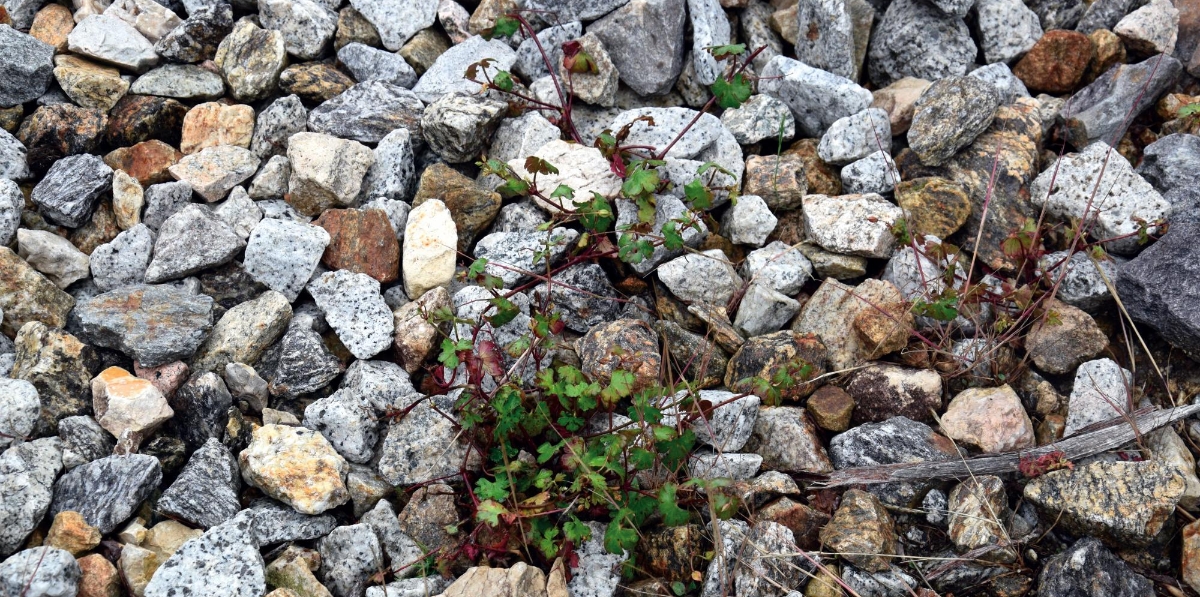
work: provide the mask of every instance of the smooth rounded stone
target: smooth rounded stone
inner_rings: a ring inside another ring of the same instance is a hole
[[[252,152],[242,147],[231,145],[220,145],[213,147],[208,147],[196,153],[184,157],[176,164],[167,169],[175,179],[189,184],[196,193],[210,203],[223,199],[231,189],[248,179],[257,171],[260,161]]]
[[[839,470],[856,467],[901,463],[931,462],[960,459],[959,452],[947,438],[934,432],[929,426],[903,417],[895,417],[882,422],[862,424],[834,437],[830,442],[829,454],[835,469]],[[875,494],[886,504],[904,507],[914,507],[936,483],[930,482],[896,483],[870,486]]]
[[[770,95],[756,94],[737,108],[725,110],[721,117],[721,121],[741,145],[750,145],[761,141],[780,138],[785,140],[795,137],[796,129],[795,119],[787,105]]]
[[[1048,559],[1038,577],[1038,594],[1050,597],[1067,597],[1077,593],[1081,587],[1087,587],[1097,595],[1151,595],[1154,591],[1151,581],[1133,571],[1126,562],[1116,556],[1095,537],[1085,537],[1077,541],[1066,550]]]
[[[1067,437],[1088,426],[1124,416],[1128,408],[1132,374],[1110,359],[1103,358],[1084,363],[1076,369],[1074,385],[1068,401],[1067,418],[1063,436]]]
[[[951,401],[941,419],[941,429],[950,439],[975,447],[985,453],[997,453],[1034,447],[1035,441],[1033,425],[1016,393],[1007,384],[997,388],[971,388],[957,394]]]
[[[17,553],[0,563],[0,588],[4,593],[24,597],[68,597],[76,595],[81,575],[81,569],[70,552],[52,547],[34,547]]]
[[[343,482],[349,466],[320,433],[300,427],[269,425],[254,430],[250,445],[238,457],[245,483],[260,489],[269,496],[279,500],[304,514],[315,515],[342,504],[350,499]]]
[[[899,177],[899,172],[895,163],[887,152],[881,150],[873,153],[844,167],[840,173],[842,180],[843,192],[857,195],[889,193],[893,191],[896,181]]]
[[[528,81],[534,81],[551,74],[546,65],[547,59],[552,66],[560,64],[563,56],[561,45],[578,38],[583,34],[582,24],[576,21],[553,25],[538,32],[535,39],[525,38],[518,46],[516,52],[517,56],[513,68],[514,72]],[[600,34],[596,29],[597,25],[593,23],[588,32]],[[542,57],[543,51],[548,59]]]
[[[245,242],[222,220],[205,207],[197,204],[190,204],[166,220],[161,227],[155,245],[153,258],[146,271],[145,282],[153,284],[188,276],[209,268],[227,263],[246,246]]]
[[[565,185],[575,190],[574,197],[580,200],[591,197],[594,192],[606,197],[614,197],[619,193],[621,181],[611,170],[608,162],[598,149],[560,140],[556,138],[544,144],[531,154],[558,168],[558,173],[537,175],[539,188],[553,191],[560,185]],[[534,198],[538,206],[552,213],[563,211],[574,212],[575,206],[563,199],[545,200]],[[525,158],[510,159],[508,164],[516,176],[532,181],[533,175],[524,168]]]
[[[282,294],[290,302],[295,301],[315,271],[323,253],[330,242],[330,234],[318,226],[283,220],[267,218],[261,221],[253,230],[249,238],[243,263],[247,273],[257,281]]]
[[[471,162],[477,159],[507,111],[507,104],[481,96],[453,93],[444,96],[426,107],[421,119],[421,133],[423,138],[436,153],[451,163]]]
[[[1119,281],[1118,262],[1111,260],[1103,260],[1093,261],[1086,252],[1073,252],[1061,251],[1044,255],[1039,261],[1038,267],[1058,285],[1057,299],[1072,306],[1087,310],[1096,309],[1108,303],[1111,296],[1107,282],[1115,286]]]
[[[776,227],[777,219],[762,198],[755,195],[743,195],[738,197],[738,202],[729,208],[722,220],[722,232],[733,243],[762,246]]]
[[[130,88],[130,83],[121,78],[120,73],[117,69],[103,66],[69,55],[55,56],[54,75],[63,91],[75,103],[86,108],[95,108],[107,112]]]
[[[980,32],[980,42],[986,63],[1008,63],[1014,61],[1030,50],[1044,34],[1037,14],[1019,0],[975,0],[974,5]]]
[[[389,133],[401,127],[408,129],[414,136],[419,135],[421,115],[425,104],[411,90],[378,80],[358,84],[319,105],[309,113],[307,126],[310,131],[366,143],[378,143]]]
[[[143,72],[158,62],[158,57],[151,42],[132,25],[115,16],[107,14],[93,14],[80,21],[68,36],[68,47],[73,52],[108,63],[130,71]]]
[[[336,595],[363,595],[371,577],[384,566],[384,555],[378,539],[371,526],[364,524],[355,524],[336,528],[318,542],[321,562],[320,572],[325,585]]]
[[[418,78],[415,72],[402,57],[397,54],[377,49],[364,44],[355,42],[348,44],[337,50],[337,59],[358,82],[381,81],[405,88],[410,88],[416,83]]]
[[[896,240],[890,229],[903,214],[902,210],[879,195],[872,193],[868,194],[833,197],[822,195],[809,195],[804,198],[803,206],[806,231],[811,239],[830,251],[863,257],[886,258],[892,254]]]
[[[876,85],[886,86],[904,77],[914,77],[931,81],[936,81],[947,77],[965,75],[974,61],[978,51],[967,26],[960,16],[949,15],[920,0],[899,0],[889,4],[872,37],[867,60],[869,77]]]
[[[133,285],[110,291],[77,304],[75,312],[80,321],[79,336],[90,344],[118,350],[137,360],[142,366],[153,367],[175,361],[190,359],[212,329],[213,319],[213,298],[203,294],[193,294],[170,285],[158,286]]]
[[[473,93],[478,91],[479,84],[464,78],[464,74],[469,65],[485,59],[492,59],[491,63],[476,76],[482,81],[485,75],[492,79],[498,71],[510,71],[518,55],[507,45],[499,39],[486,40],[476,35],[454,46],[439,56],[434,64],[422,75],[412,90],[424,103],[431,103],[448,94],[456,92]]]
[[[337,14],[325,6],[312,0],[258,0],[259,20],[265,29],[278,31],[282,33],[288,54],[300,60],[313,60],[319,56],[332,39],[337,25]]]
[[[290,169],[288,202],[305,215],[316,216],[330,207],[347,205],[357,197],[362,187],[363,178],[374,161],[374,155],[370,149],[354,141],[341,139],[325,134],[301,132],[290,137],[287,152]]]
[[[59,478],[54,487],[54,498],[49,511],[52,516],[68,510],[80,513],[90,525],[107,534],[116,529],[118,525],[128,519],[141,503],[158,487],[162,477],[161,468],[158,459],[148,455],[134,454],[102,458],[74,468]]]
[[[88,257],[80,251],[67,239],[47,231],[23,229],[17,229],[17,240],[20,257],[58,287],[65,288],[76,281],[88,277]]]
[[[206,528],[217,526],[235,516],[241,508],[237,493],[240,488],[240,477],[236,460],[230,452],[216,438],[211,438],[193,454],[178,477],[163,493],[155,505],[160,512]]]
[[[146,207],[142,217],[143,223],[151,229],[157,231],[168,218],[191,203],[193,191],[191,185],[183,180],[174,182],[162,183],[149,186],[143,193],[143,197]]]
[[[56,448],[61,454],[61,465],[63,469],[69,470],[78,466],[104,457],[112,453],[116,442],[92,417],[81,415],[68,417],[59,421],[58,437],[61,441],[60,447]],[[47,506],[49,502],[49,494],[47,493]]]
[[[1025,85],[1012,71],[1006,63],[994,63],[971,71],[967,76],[977,78],[991,84],[996,90],[1000,97],[1002,105],[1012,103],[1019,97],[1029,97],[1030,95]]]
[[[233,97],[239,101],[255,101],[268,96],[277,86],[280,74],[287,62],[287,56],[283,32],[258,27],[251,20],[241,19],[234,24],[232,32],[221,41],[214,57],[214,61],[221,71]]]
[[[778,331],[800,311],[800,303],[763,284],[751,284],[743,294],[733,323],[749,337],[757,336]]]
[[[1169,0],[1153,0],[1122,17],[1112,31],[1120,37],[1128,49],[1141,54],[1154,54],[1161,53],[1169,55],[1174,53],[1179,33],[1180,11]]]
[[[159,39],[155,44],[155,52],[168,62],[189,63],[196,63],[211,59],[215,54],[220,43],[233,29],[233,11],[229,3],[217,2],[200,7],[195,11],[190,11],[186,20]]]
[[[382,477],[393,486],[423,483],[457,474],[465,465],[468,470],[476,470],[479,466],[479,458],[469,455],[468,446],[461,440],[459,432],[455,430],[457,423],[448,419],[436,410],[427,402],[420,402],[401,420],[391,422],[381,445],[378,469]],[[436,396],[429,399],[443,412],[449,412],[453,401],[443,396]]]
[[[130,88],[130,93],[182,99],[214,100],[223,97],[225,90],[225,85],[220,75],[195,65],[185,64],[167,64],[154,69],[138,77]]]
[[[271,395],[290,399],[319,390],[327,385],[342,372],[342,365],[325,345],[320,335],[309,326],[304,325],[294,318],[289,329],[279,341],[265,352],[257,368],[267,383]]]
[[[8,188],[3,190],[4,194],[12,194],[11,188],[16,188],[16,184],[9,184],[14,181],[28,179],[31,175],[26,157],[27,152],[24,144],[7,131],[0,128],[0,180],[4,180],[0,184]]]
[[[969,144],[990,126],[1000,105],[1000,97],[993,86],[977,78],[959,76],[945,78],[934,83],[917,102],[912,123],[907,135],[910,147],[925,165],[934,166],[943,164],[961,149]]]
[[[1162,529],[1185,489],[1185,478],[1172,468],[1153,460],[1140,462],[1116,462],[1096,461],[1050,472],[1030,480],[1023,490],[1024,499],[1036,506],[1043,518],[1057,520],[1068,531],[1081,535],[1093,535],[1117,545],[1142,546],[1150,542]]]
[[[380,294],[379,282],[368,275],[339,270],[324,274],[308,284],[307,289],[323,312],[340,339],[350,352],[360,359],[370,358],[387,348],[391,344],[394,327],[392,314]]]
[[[36,423],[40,414],[41,405],[37,389],[27,381],[4,378],[0,380],[0,448],[6,448],[15,441],[31,438]]]
[[[839,119],[865,110],[872,101],[871,93],[848,79],[828,72],[813,68],[801,62],[782,56],[777,56],[768,63],[761,75],[764,79],[761,86],[762,93],[776,98],[789,106],[796,120],[798,132],[806,136],[820,136]]]
[[[822,137],[818,149],[818,155],[823,162],[836,165],[845,165],[863,158],[878,151],[890,152],[892,135],[887,111],[877,108],[869,108],[853,115],[841,118],[834,122]]]
[[[389,0],[354,0],[349,4],[376,29],[384,47],[393,52],[400,50],[406,42],[420,31],[434,25],[437,16],[438,0],[415,0],[411,1]]]
[[[6,556],[18,550],[43,519],[53,498],[53,482],[62,469],[62,443],[56,438],[44,438],[14,445],[0,453],[0,524],[0,556]]]
[[[112,187],[112,169],[98,156],[85,154],[64,157],[54,162],[45,176],[33,189],[31,199],[41,214],[50,222],[72,228],[79,228],[89,221],[100,195]]]
[[[293,135],[304,131],[307,125],[308,111],[303,105],[299,97],[294,95],[288,95],[275,100],[258,113],[250,148],[253,153],[261,159],[285,155],[288,148],[289,140]]]
[[[331,514],[309,515],[298,512],[296,509],[270,499],[260,499],[253,502],[247,512],[255,518],[251,531],[258,546],[264,546],[293,541],[307,541],[321,538],[338,526],[338,522]]]
[[[238,516],[210,529],[199,537],[186,542],[156,570],[145,589],[144,597],[198,597],[202,595],[216,597],[249,597],[263,595],[266,591],[264,564],[255,539],[256,521],[249,515]]]
[[[1077,147],[1083,147],[1101,140],[1110,143],[1120,139],[1130,121],[1151,106],[1181,75],[1182,64],[1172,56],[1163,54],[1161,58],[1154,56],[1136,64],[1119,64],[1107,71],[1086,87],[1080,90],[1072,97],[1069,117],[1064,115],[1068,142]]]
[[[813,265],[800,251],[780,241],[774,241],[762,248],[748,253],[742,267],[743,277],[752,283],[762,284],[788,296],[796,295],[813,273]]]
[[[1138,243],[1139,220],[1150,223],[1168,218],[1172,206],[1144,179],[1134,171],[1126,159],[1103,142],[1096,142],[1076,154],[1064,155],[1039,175],[1030,186],[1031,201],[1035,206],[1044,207],[1048,213],[1061,218],[1085,218],[1093,222],[1092,235],[1101,239],[1127,237],[1105,243],[1107,249],[1119,254],[1136,254],[1143,247]],[[1107,190],[1102,197],[1093,197],[1093,190],[1098,185]],[[1153,235],[1158,227],[1149,226],[1147,231]]]

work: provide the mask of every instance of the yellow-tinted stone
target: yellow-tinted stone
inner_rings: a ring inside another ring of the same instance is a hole
[[[79,513],[74,511],[63,511],[56,515],[45,540],[45,545],[62,549],[74,555],[78,555],[94,548],[100,543],[101,535],[99,530],[89,525]]]
[[[971,203],[965,187],[958,183],[939,177],[926,177],[901,182],[896,186],[895,193],[897,202],[904,211],[904,215],[909,233],[919,241],[921,237],[927,235],[945,239],[964,225],[971,212]]]

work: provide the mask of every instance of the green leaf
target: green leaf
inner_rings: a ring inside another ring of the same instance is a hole
[[[514,86],[514,82],[510,73],[506,71],[498,71],[493,78],[493,84],[501,90],[507,92],[512,90]]]
[[[1181,117],[1190,116],[1196,114],[1200,114],[1200,102],[1196,103],[1192,103],[1184,106],[1179,109],[1177,113],[1177,117]]]
[[[574,189],[564,184],[561,184],[551,193],[550,198],[554,199],[555,198],[564,197],[573,201],[575,192]]]
[[[574,543],[578,545],[591,538],[591,528],[574,516],[572,516],[563,526],[563,530],[566,538]]]
[[[536,460],[540,464],[544,464],[555,456],[564,443],[562,442],[555,444],[545,442],[537,448],[538,455]]]
[[[684,245],[683,239],[677,228],[675,221],[669,221],[663,225],[662,234],[664,242],[664,247],[668,250],[673,251],[681,249]]]
[[[496,481],[490,481],[485,478],[477,479],[475,492],[478,498],[482,499],[501,500],[507,499],[509,495],[509,480],[506,473],[496,477]]]
[[[654,222],[656,209],[656,201],[652,200],[652,197],[648,195],[637,196],[635,202],[638,208],[638,218],[641,223],[651,224]]]
[[[515,177],[506,178],[506,182],[498,186],[495,190],[503,196],[508,197],[522,196],[528,193],[530,185],[522,179]]]
[[[745,44],[727,44],[725,45],[713,46],[705,48],[715,59],[722,60],[734,56],[743,54],[746,50]]]
[[[446,337],[441,344],[441,351],[438,357],[438,362],[442,363],[447,368],[452,370],[458,367],[460,361],[457,354],[458,350],[455,342]]]
[[[626,397],[631,393],[635,381],[635,377],[630,371],[618,370],[613,372],[609,385],[601,394],[601,399],[610,407],[622,398]]]
[[[478,504],[476,515],[476,520],[487,524],[494,527],[499,524],[499,517],[509,513],[502,504],[494,500],[484,500]]]
[[[591,201],[581,202],[575,202],[576,212],[580,219],[580,224],[586,229],[596,232],[603,232],[608,230],[615,220],[612,206],[603,195],[593,192],[593,197]]]
[[[932,302],[928,302],[923,299],[918,299],[913,306],[913,310],[915,314],[930,317],[936,320],[946,322],[954,320],[958,315],[958,311],[957,307],[958,301],[957,295],[952,290]]]
[[[751,85],[743,74],[737,74],[731,82],[719,77],[710,88],[720,107],[729,109],[738,107],[751,96]]]
[[[690,519],[690,514],[685,510],[679,507],[677,501],[677,486],[671,483],[667,483],[660,489],[658,497],[658,508],[663,517],[664,524],[668,526],[679,526],[687,523]]]
[[[675,581],[671,583],[671,589],[674,594],[681,597],[687,592],[687,586],[683,582],[679,581]]]
[[[550,174],[555,174],[559,173],[557,168],[543,159],[536,156],[528,156],[523,164],[526,171],[532,174],[536,173],[545,175]]]
[[[635,168],[628,176],[622,186],[623,193],[628,197],[632,198],[644,194],[652,193],[658,187],[660,180],[657,171],[651,169],[639,168]]]
[[[693,209],[704,210],[712,206],[712,202],[713,194],[698,177],[684,186],[684,191],[686,199],[690,202]]]
[[[610,553],[619,555],[624,551],[632,552],[638,541],[638,535],[635,529],[623,527],[618,520],[614,520],[607,525],[604,541],[605,549]]]
[[[520,313],[520,309],[509,299],[502,297],[494,297],[488,301],[497,310],[488,319],[492,326],[499,328],[512,321]]]
[[[497,19],[492,27],[487,28],[481,31],[481,36],[488,40],[498,37],[509,37],[515,34],[518,30],[521,22],[517,19],[506,15]]]
[[[655,460],[655,454],[643,448],[635,447],[630,450],[629,463],[637,470],[647,470],[653,467]]]

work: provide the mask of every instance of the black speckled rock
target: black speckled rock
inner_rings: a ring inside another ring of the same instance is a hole
[[[221,437],[228,419],[228,409],[233,405],[233,400],[224,383],[216,373],[210,372],[190,378],[167,400],[176,414],[167,424],[171,433],[185,442],[190,450],[200,449],[209,439]]]
[[[35,547],[21,552],[4,561],[0,566],[0,594],[27,597],[56,597],[76,594],[82,571],[70,552],[52,547]]]
[[[1066,551],[1050,559],[1043,568],[1039,577],[1038,596],[1043,597],[1138,596],[1154,594],[1154,589],[1150,581],[1132,571],[1127,564],[1117,557],[1094,538],[1085,538],[1078,541]]]
[[[56,161],[33,191],[31,197],[42,215],[50,222],[77,229],[89,221],[100,195],[111,189],[113,170],[98,156],[86,154],[65,157]]]
[[[233,517],[241,509],[237,493],[240,486],[240,473],[235,457],[214,437],[194,453],[178,477],[157,501],[157,509],[164,514],[190,522],[206,528],[218,525]]]
[[[1000,98],[993,85],[974,77],[948,77],[933,84],[916,103],[914,117],[907,136],[910,146],[924,164],[936,166],[943,163],[985,131],[993,121],[1000,104]]]
[[[36,99],[45,92],[51,80],[53,66],[54,47],[9,27],[0,26],[0,48],[6,58],[0,62],[0,106],[5,107],[17,105]]]
[[[217,2],[203,6],[191,13],[183,23],[158,40],[154,50],[165,60],[170,62],[195,63],[210,59],[215,55],[218,45],[232,30],[233,22],[233,11],[229,3]]]
[[[292,508],[270,499],[262,499],[253,503],[250,508],[255,518],[253,530],[257,545],[266,546],[291,541],[302,541],[318,539],[330,533],[337,525],[337,521],[331,514],[308,515],[298,512]]]
[[[75,511],[81,514],[88,524],[95,527],[105,534],[110,533],[131,516],[137,508],[158,486],[162,479],[161,466],[155,457],[139,454],[106,457],[75,468],[61,477],[55,484],[54,497],[49,513],[51,517],[65,511]]]
[[[407,128],[414,139],[421,139],[420,124],[424,104],[414,93],[401,87],[380,81],[371,81],[356,85],[314,108],[308,118],[308,130],[366,143],[376,143],[389,133],[398,128]]]
[[[75,310],[80,322],[82,339],[92,344],[118,350],[135,359],[144,367],[152,367],[190,358],[206,337],[213,325],[212,298],[203,294],[193,294],[174,286],[144,286],[140,285],[111,291],[80,303]]]
[[[343,372],[341,363],[326,347],[320,335],[305,321],[293,320],[288,330],[280,340],[265,352],[257,368],[260,375],[269,382],[269,390],[272,395],[289,399],[321,389]]]
[[[254,540],[252,517],[246,513],[209,530],[202,536],[184,543],[154,574],[144,592],[145,597],[257,597],[266,593],[264,562]]]
[[[363,594],[371,576],[384,566],[383,556],[384,552],[372,527],[366,523],[337,527],[318,543],[321,557],[321,574],[325,584],[334,595],[350,596]]]
[[[977,48],[963,19],[959,17],[947,15],[921,0],[899,0],[891,2],[872,35],[867,61],[870,80],[882,88],[905,76],[910,76],[930,80],[937,80],[948,76],[965,75],[977,57]]]

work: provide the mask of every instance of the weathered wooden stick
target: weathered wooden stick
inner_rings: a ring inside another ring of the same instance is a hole
[[[1117,418],[1092,426],[1097,429],[1082,432],[1052,444],[1036,448],[948,461],[908,463],[844,469],[829,474],[824,480],[817,483],[817,487],[827,487],[936,479],[960,479],[975,475],[994,475],[1018,472],[1021,458],[1034,458],[1060,450],[1066,459],[1074,460],[1116,448],[1133,440],[1140,435],[1200,412],[1200,404],[1167,409],[1137,411],[1129,415],[1134,424],[1125,418]]]

